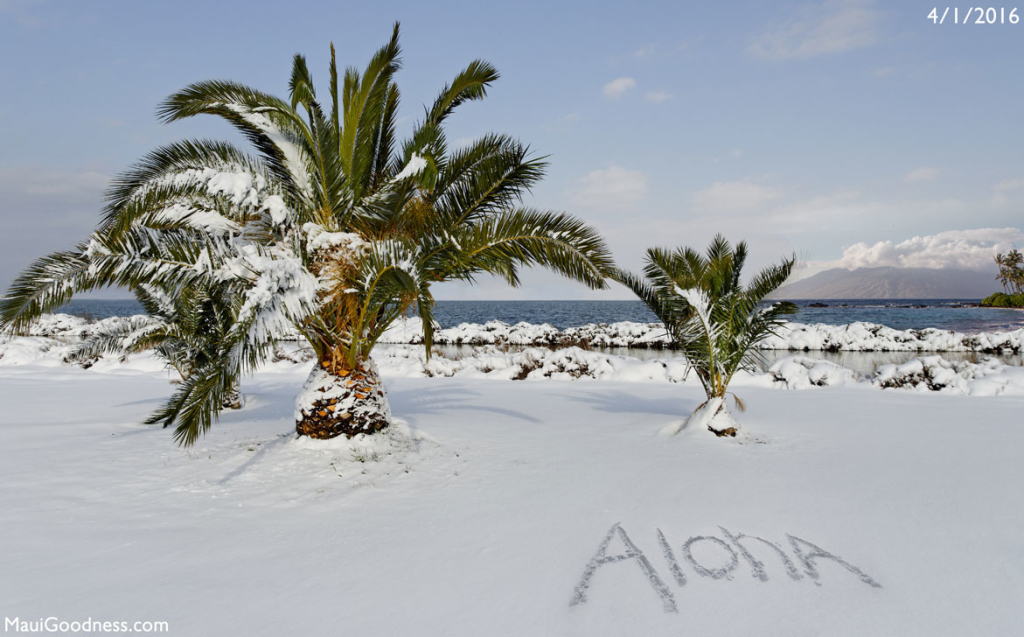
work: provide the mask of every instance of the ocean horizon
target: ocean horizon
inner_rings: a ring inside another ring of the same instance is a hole
[[[788,320],[799,323],[838,325],[860,322],[874,323],[900,330],[933,328],[972,333],[1014,330],[1024,328],[1024,312],[1014,309],[977,307],[978,299],[802,299],[794,302],[800,310]],[[435,319],[444,329],[464,323],[483,323],[494,320],[512,324],[523,322],[538,324],[548,323],[560,329],[584,325],[628,321],[647,323],[659,321],[641,301],[624,300],[439,300],[434,307]],[[75,299],[58,311],[64,313],[97,319],[146,313],[135,299]]]

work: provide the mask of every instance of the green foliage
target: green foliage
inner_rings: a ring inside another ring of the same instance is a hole
[[[1007,294],[998,292],[990,295],[981,301],[982,307],[1013,308],[1024,308],[1024,294]]]
[[[643,278],[620,270],[614,278],[632,290],[662,322],[676,345],[684,354],[691,369],[696,373],[709,399],[725,396],[732,377],[739,370],[753,370],[762,358],[754,346],[777,330],[783,321],[782,317],[796,312],[798,307],[788,302],[780,302],[763,309],[757,308],[765,297],[783,284],[791,274],[795,260],[791,258],[761,271],[744,286],[741,282],[741,272],[748,254],[746,244],[742,241],[733,248],[723,236],[717,235],[703,256],[691,248],[666,249],[648,248]]]
[[[213,340],[191,342],[197,333],[173,316],[163,337],[188,345],[186,378],[167,404],[149,419],[175,428],[177,440],[190,445],[215,421],[222,402],[241,374],[254,370],[268,355],[282,331],[295,327],[311,344],[322,363],[351,368],[365,360],[387,327],[414,308],[423,322],[428,356],[432,342],[432,284],[448,280],[472,280],[481,274],[496,275],[516,286],[521,266],[541,265],[593,288],[602,288],[615,267],[603,240],[594,229],[563,213],[522,208],[521,197],[544,176],[545,163],[514,138],[491,133],[458,150],[449,150],[443,124],[460,104],[483,98],[499,73],[487,62],[473,61],[444,88],[404,143],[394,139],[400,94],[394,77],[401,66],[397,24],[392,35],[361,72],[351,67],[340,74],[331,48],[329,99],[322,106],[304,57],[295,56],[286,100],[228,80],[196,82],[166,99],[157,112],[165,123],[202,114],[219,116],[240,131],[256,150],[255,157],[227,143],[193,140],[159,148],[113,182],[99,229],[77,249],[41,259],[20,276],[0,303],[0,328],[21,329],[44,312],[55,310],[77,292],[118,284],[131,290],[156,289],[170,297],[175,308],[191,307],[190,294],[204,295],[228,315]],[[121,334],[94,346],[113,347]],[[252,185],[245,193],[227,185],[240,183]]]
[[[1001,254],[997,254],[994,259],[999,268],[999,272],[996,278],[1003,285],[1004,291],[1017,295],[1024,293],[1024,256],[1018,250],[1014,249],[1005,255]]]
[[[152,350],[185,380],[196,370],[209,365],[218,355],[219,344],[227,337],[234,320],[231,299],[224,297],[225,289],[191,288],[183,293],[173,297],[148,286],[141,286],[135,290],[136,297],[147,313],[148,317],[134,317],[95,331],[73,347],[68,357],[69,361],[82,363],[94,360],[105,354],[126,355]]]

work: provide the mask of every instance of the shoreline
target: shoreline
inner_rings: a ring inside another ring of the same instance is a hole
[[[771,336],[759,345],[759,350],[847,352],[920,352],[924,353],[967,352],[982,354],[1020,354],[1024,349],[1024,325],[1016,329],[990,332],[960,332],[935,328],[899,330],[873,323],[857,322],[841,325],[786,322],[777,335]],[[625,321],[610,323],[596,323],[560,329],[548,323],[540,324],[521,322],[514,324],[497,321],[482,323],[464,323],[448,328],[435,327],[434,345],[533,346],[555,348],[579,347],[585,349],[622,348],[671,351],[675,350],[662,324]],[[139,319],[154,320],[144,316],[119,317],[90,321],[67,314],[47,314],[21,335],[62,339],[79,339],[125,322]],[[424,340],[422,324],[418,318],[405,318],[397,321],[380,339],[380,343],[401,344],[422,344]],[[301,335],[297,331],[278,340],[284,341],[302,341]]]

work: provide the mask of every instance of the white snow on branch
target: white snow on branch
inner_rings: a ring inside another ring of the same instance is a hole
[[[394,177],[393,181],[399,181],[416,176],[422,173],[428,164],[427,160],[418,154],[417,153],[413,153],[409,161],[403,169]]]
[[[710,302],[707,296],[703,291],[696,287],[684,289],[677,285],[674,288],[675,293],[688,303],[688,305],[693,308],[701,322],[709,339],[714,339],[715,331],[712,324],[710,314]]]
[[[216,211],[200,209],[184,204],[177,203],[158,211],[152,216],[155,222],[179,223],[195,229],[215,235],[238,233],[241,229],[240,225]]]
[[[171,315],[175,313],[175,308],[172,297],[163,290],[155,286],[144,284],[139,287],[146,293],[158,304],[160,311],[167,315]]]
[[[292,219],[292,212],[280,195],[272,195],[265,198],[263,204],[263,208],[269,215],[273,225],[280,226]]]
[[[303,265],[298,258],[281,248],[274,248],[261,254],[246,252],[247,265],[256,275],[251,287],[244,293],[244,301],[233,330],[247,325],[248,337],[244,339],[252,348],[294,332],[294,323],[309,315],[317,306],[318,281]],[[241,351],[237,348],[233,355],[237,357]]]
[[[167,172],[148,181],[133,193],[133,199],[140,199],[153,190],[162,187],[183,187],[205,185],[206,193],[212,196],[223,196],[236,206],[258,207],[267,187],[266,178],[246,165],[235,163],[226,163],[220,166],[198,169],[192,168]]]
[[[303,225],[302,229],[307,238],[307,249],[311,252],[323,252],[340,251],[351,255],[353,261],[360,256],[366,253],[370,248],[370,243],[356,233],[338,232],[332,232],[328,231],[318,224],[309,222]]]
[[[304,149],[288,137],[283,130],[272,121],[267,115],[254,111],[248,107],[240,104],[229,103],[224,106],[233,111],[243,118],[247,123],[261,131],[281,152],[285,166],[299,191],[306,197],[311,199],[313,195],[313,189],[308,172],[308,156]]]

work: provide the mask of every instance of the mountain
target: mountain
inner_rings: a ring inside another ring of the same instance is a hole
[[[980,299],[1001,288],[995,277],[995,272],[981,272],[969,270],[887,267],[849,269],[831,269],[783,286],[773,294],[770,298],[783,299]]]

